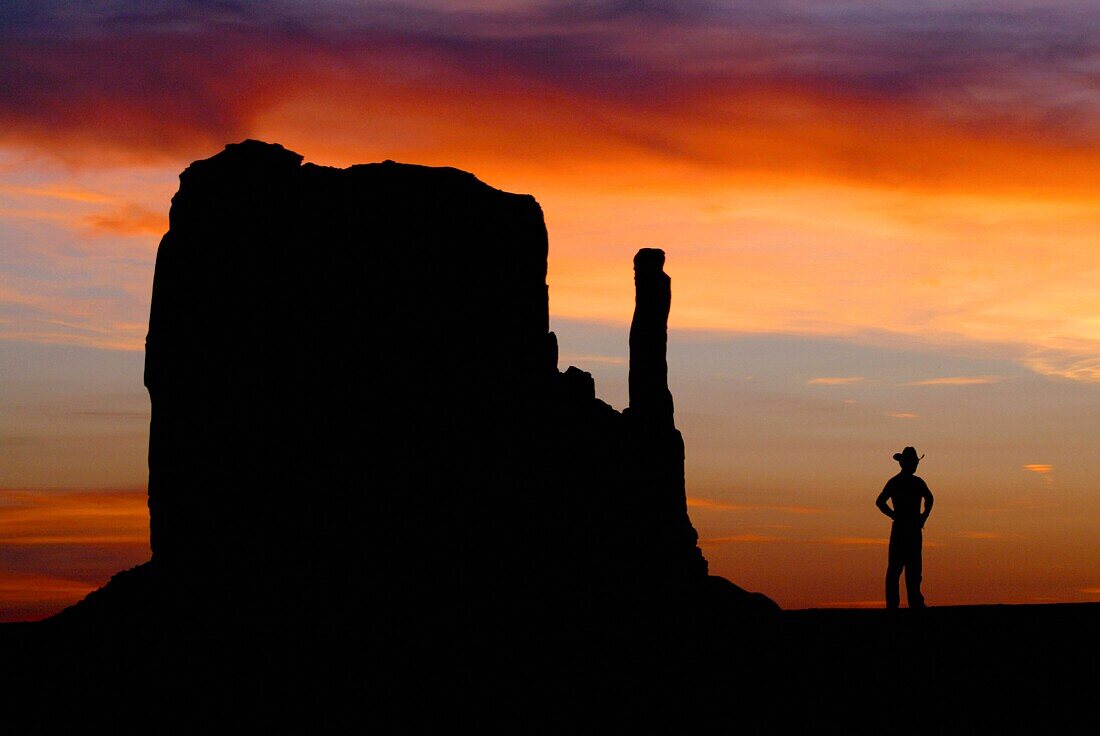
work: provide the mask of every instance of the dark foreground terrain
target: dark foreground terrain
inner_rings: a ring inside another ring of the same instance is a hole
[[[930,608],[923,612],[899,611],[814,610],[783,613],[786,641],[780,648],[789,669],[792,690],[839,726],[888,731],[911,725],[915,731],[951,733],[986,733],[997,725],[1010,732],[1045,732],[1077,715],[1091,721],[1097,695],[1100,604],[1007,605]]]
[[[461,727],[513,732],[680,732],[704,727],[722,732],[779,733],[819,726],[833,732],[970,733],[1051,731],[1078,722],[1088,732],[1096,716],[1099,604],[928,608],[924,613],[851,610],[786,611],[767,619],[726,622],[700,619],[658,623],[650,639],[640,622],[619,622],[583,635],[531,630],[504,641],[494,631],[465,632],[460,642],[410,631],[388,639],[384,632],[365,630],[356,642],[258,627],[232,635],[204,623],[172,632],[141,627],[84,629],[52,623],[0,625],[8,716],[31,717],[44,727],[75,721],[162,731],[216,725],[244,728],[298,724],[319,730],[435,731]]]

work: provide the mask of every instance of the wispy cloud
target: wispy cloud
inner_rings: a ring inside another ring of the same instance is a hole
[[[846,536],[844,537],[833,537],[820,540],[814,540],[818,543],[830,545],[849,546],[886,546],[889,541],[885,538],[876,537],[872,538]]]
[[[40,187],[24,186],[0,183],[0,194],[30,198],[40,198],[87,204],[100,204],[109,203],[114,200],[114,196],[70,186],[57,185]]]
[[[721,537],[713,537],[700,539],[700,544],[704,546],[713,546],[729,544],[737,544],[744,543],[748,544],[765,543],[777,543],[787,541],[787,537],[751,534],[741,534]]]
[[[812,540],[806,540],[806,543],[849,547],[888,546],[888,538],[871,537],[841,536]],[[922,544],[926,548],[933,548],[941,546],[937,541],[925,539]]]
[[[621,356],[594,354],[562,353],[559,357],[559,365],[583,365],[587,363],[605,364],[612,365],[623,365],[628,362],[627,357]]]
[[[1041,374],[1055,378],[1094,383],[1100,383],[1100,340],[1094,333],[1086,337],[1069,338],[1065,337],[1044,337],[1042,346],[1035,349],[1022,358],[1021,362],[1029,368]]]
[[[955,377],[948,377],[938,378],[909,382],[903,385],[910,386],[948,386],[971,385],[979,385],[990,384],[999,382],[1004,379],[999,376],[957,376]]]
[[[1012,535],[997,532],[981,531],[966,531],[960,532],[957,536],[967,539],[984,541],[989,540],[1000,540],[1012,538]]]
[[[847,385],[863,381],[864,376],[850,376],[846,377],[817,377],[809,379],[806,383],[813,385]]]
[[[1053,465],[1047,464],[1026,464],[1022,466],[1023,469],[1041,476],[1045,484],[1049,488],[1053,488],[1054,484],[1053,469]]]
[[[826,512],[824,508],[811,506],[759,504],[748,504],[730,503],[695,497],[687,497],[687,507],[721,511],[747,511],[764,510],[803,515],[804,514],[818,514]]]
[[[109,578],[110,573],[122,568],[114,567],[113,571],[105,571],[101,580],[94,582],[70,579],[61,574],[42,574],[31,571],[0,571],[0,622],[31,621],[40,620],[80,600]]]
[[[125,203],[108,211],[85,215],[83,221],[92,233],[99,234],[103,233],[116,235],[135,236],[159,236],[168,230],[168,218],[166,212],[158,212],[134,203]]]
[[[773,542],[781,542],[800,545],[821,545],[843,547],[882,547],[888,545],[888,537],[869,537],[847,536],[801,539],[796,537],[752,534],[745,534],[710,537],[701,539],[700,543],[707,544]],[[932,548],[940,546],[938,542],[931,540],[924,540],[924,546]]]
[[[919,414],[908,412],[888,412],[887,416],[894,418],[901,419],[912,419],[919,418]]]
[[[39,620],[79,600],[99,586],[87,581],[69,579],[61,576],[37,574],[32,572],[20,572],[0,571],[0,622],[27,621]]]
[[[142,490],[61,492],[0,490],[0,545],[127,545],[148,546],[149,518],[146,492]]]

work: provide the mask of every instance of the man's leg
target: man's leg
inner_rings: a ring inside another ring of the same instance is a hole
[[[922,580],[922,532],[918,529],[910,541],[908,553],[905,565],[906,584],[908,603],[910,609],[922,608],[925,606],[924,599],[920,589]]]
[[[885,581],[885,597],[887,609],[898,609],[900,600],[899,584],[904,560],[903,559],[899,536],[896,527],[891,529],[891,534],[888,553],[888,566]]]

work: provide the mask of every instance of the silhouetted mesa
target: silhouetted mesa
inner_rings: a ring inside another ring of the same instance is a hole
[[[462,171],[385,162],[338,169],[309,164],[281,146],[248,140],[184,171],[157,258],[144,378],[152,399],[149,494],[153,556],[143,572],[93,598],[97,612],[121,616],[146,586],[163,594],[163,615],[298,624],[323,630],[350,628],[386,636],[415,627],[442,637],[469,630],[504,632],[541,621],[560,626],[728,601],[758,611],[775,605],[710,577],[685,507],[683,438],[674,427],[665,353],[671,289],[661,250],[644,249],[635,257],[637,304],[631,331],[630,409],[621,414],[596,398],[592,377],[574,367],[558,372],[556,338],[548,329],[547,235],[541,209],[532,197],[497,191]],[[94,606],[91,598],[65,614],[71,619]]]

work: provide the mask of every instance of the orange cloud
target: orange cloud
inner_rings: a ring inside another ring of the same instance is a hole
[[[149,519],[146,492],[137,490],[64,492],[0,490],[0,545],[47,545],[68,544],[91,545],[148,545]]]
[[[1022,468],[1031,472],[1042,474],[1048,474],[1052,472],[1054,466],[1047,464],[1026,464],[1022,466]]]
[[[789,540],[785,537],[750,534],[742,534],[729,536],[699,539],[699,543],[704,546],[709,546],[740,543],[770,543],[785,542]]]
[[[752,504],[733,504],[695,497],[687,497],[687,507],[712,510],[727,511],[768,510],[796,514],[815,514],[824,513],[825,509],[818,507],[786,505]]]
[[[32,198],[45,198],[85,204],[98,204],[111,202],[113,198],[108,195],[81,189],[77,187],[58,185],[42,187],[23,186],[0,183],[0,194],[12,196]]]
[[[823,544],[846,546],[887,546],[888,540],[884,538],[846,537],[834,537],[816,541]]]
[[[84,582],[45,576],[5,573],[0,573],[0,606],[7,607],[13,604],[49,604],[77,600],[85,596],[97,587]]]
[[[886,415],[893,418],[904,419],[912,419],[919,418],[918,414],[907,412],[891,412]]]
[[[836,546],[853,546],[857,547],[868,546],[888,546],[888,538],[876,538],[845,536],[840,537],[834,537],[816,540],[808,540],[807,543],[816,544],[822,544]],[[923,543],[924,548],[933,548],[941,546],[938,542],[925,539]]]
[[[1053,470],[1053,466],[1049,464],[1026,464],[1022,466],[1023,469],[1038,475],[1044,480],[1045,484],[1048,488],[1053,488],[1054,484]]]
[[[126,203],[107,212],[85,215],[84,222],[93,233],[103,233],[132,236],[161,236],[168,230],[168,218],[166,212],[158,212],[134,203]]]
[[[952,385],[980,385],[996,383],[1003,379],[998,376],[976,376],[972,377],[962,376],[956,377],[946,377],[910,382],[903,385],[910,386],[929,386]]]

